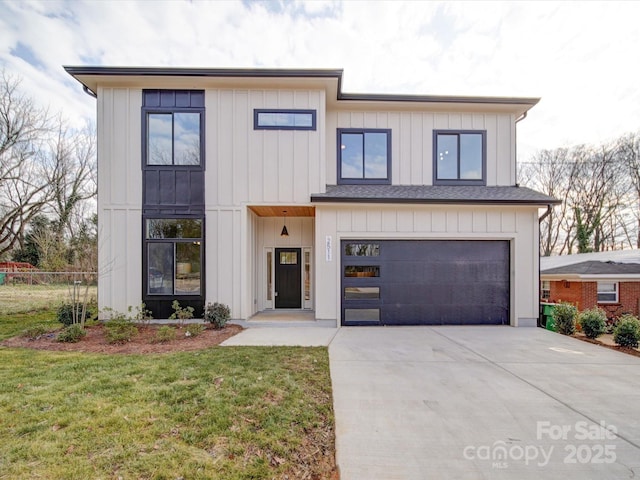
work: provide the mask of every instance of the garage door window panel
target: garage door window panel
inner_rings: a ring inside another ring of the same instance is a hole
[[[351,265],[353,266],[345,266],[344,276],[353,278],[354,277],[362,278],[379,277],[380,275],[380,266],[375,266]]]

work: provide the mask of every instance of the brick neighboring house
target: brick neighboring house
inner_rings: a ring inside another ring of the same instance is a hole
[[[553,302],[565,301],[575,304],[579,310],[589,309],[597,306],[605,311],[608,317],[617,317],[625,313],[630,313],[637,316],[640,312],[640,256],[637,250],[618,252],[606,252],[541,258],[541,300]]]

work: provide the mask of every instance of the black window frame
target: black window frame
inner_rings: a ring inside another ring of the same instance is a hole
[[[317,130],[317,111],[314,109],[254,109],[254,130],[290,130],[313,131]],[[260,125],[259,121],[259,117],[261,113],[274,114],[310,114],[312,118],[312,126],[278,125]]]
[[[470,130],[466,129],[462,130],[440,129],[433,131],[433,185],[469,185],[486,186],[487,170],[487,153],[486,130]],[[457,161],[458,171],[458,178],[460,175],[460,135],[469,134],[481,135],[482,141],[482,179],[438,179],[438,135],[457,135],[458,155]]]
[[[337,128],[337,184],[349,185],[350,184],[391,184],[392,176],[391,168],[392,168],[392,129],[364,128]],[[367,133],[385,133],[387,136],[387,174],[386,178],[364,178],[365,169],[363,164],[363,178],[342,178],[342,134],[363,134],[363,162],[366,154],[364,150],[364,135]]]
[[[206,245],[205,236],[206,220],[204,215],[168,215],[152,214],[142,216],[143,248],[143,298],[147,298],[155,300],[179,300],[204,299],[206,288],[206,253],[205,249]],[[196,294],[175,293],[175,280],[177,265],[174,247],[174,254],[173,289],[173,293],[155,293],[150,291],[149,278],[149,244],[165,244],[192,243],[199,242],[200,246],[200,292]],[[156,219],[183,220],[200,220],[201,230],[201,236],[197,238],[149,238],[147,231],[147,221]]]
[[[204,101],[204,91],[198,90],[143,90],[143,105],[141,109],[142,121],[142,166],[143,170],[150,169],[164,169],[162,168],[193,170],[205,170],[205,136],[206,132],[205,123],[206,119]],[[175,122],[173,119],[173,113],[199,113],[200,146],[200,161],[198,165],[186,164],[175,164],[175,139],[173,133]],[[152,164],[148,163],[148,137],[149,131],[148,124],[149,114],[172,114],[172,164]],[[196,106],[186,105],[175,97],[179,95],[190,97],[192,93],[199,96],[191,102],[201,106]],[[174,95],[174,99],[173,103],[162,100],[155,102],[150,102],[148,98],[155,95],[162,97],[163,94]]]

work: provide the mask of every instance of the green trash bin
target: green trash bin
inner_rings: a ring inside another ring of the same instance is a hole
[[[5,272],[1,272],[0,275],[0,285],[3,285],[5,281],[6,275],[6,273]]]
[[[555,332],[556,330],[556,325],[553,316],[545,316],[546,320],[545,324],[546,322],[545,328],[548,330]]]
[[[544,321],[544,328],[545,328],[551,331],[556,331],[556,327],[555,322],[553,318],[553,313],[555,309],[556,304],[542,304],[542,318]]]

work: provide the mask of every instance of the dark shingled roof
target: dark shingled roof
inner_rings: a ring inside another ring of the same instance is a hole
[[[361,184],[359,185],[327,185],[326,193],[311,194],[311,202],[342,202],[363,203],[454,204],[502,204],[547,205],[560,203],[561,201],[525,187],[511,186],[438,186],[422,185],[418,186],[408,185],[379,185]]]
[[[595,275],[628,274],[640,274],[640,264],[635,263],[598,262],[600,261],[586,261],[580,263],[553,268],[542,271],[540,273],[549,275],[556,274],[572,274]]]

